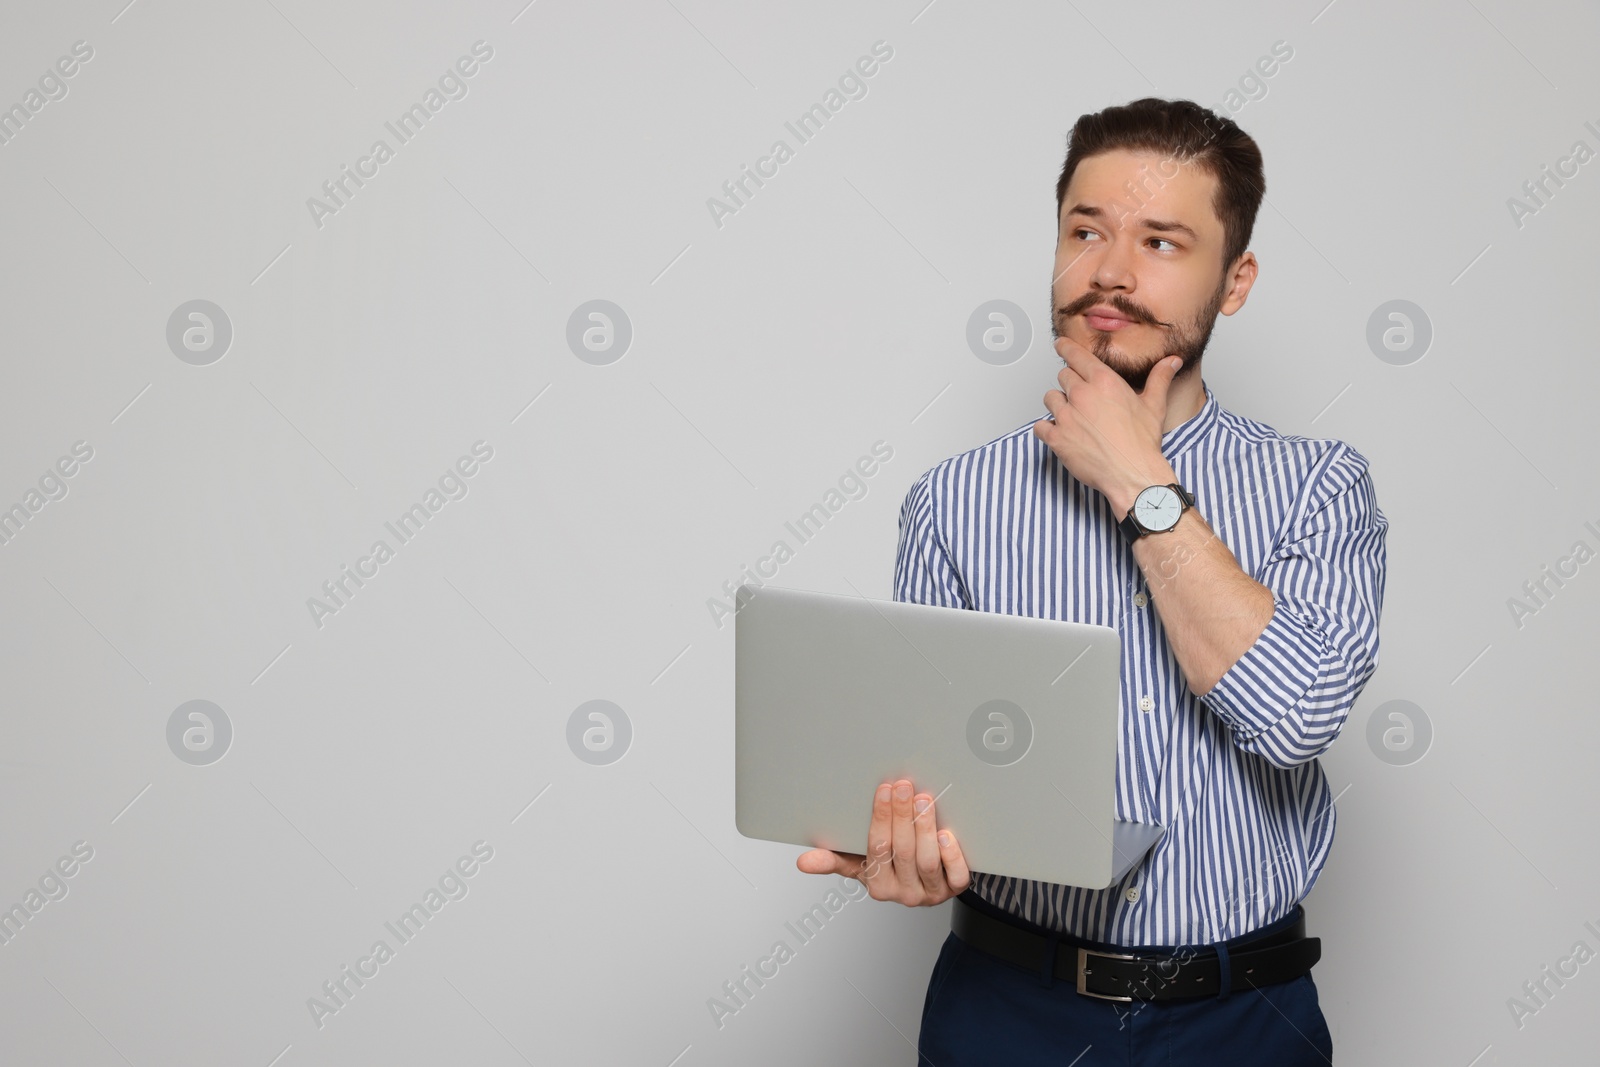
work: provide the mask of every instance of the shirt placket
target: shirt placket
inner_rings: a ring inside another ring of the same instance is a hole
[[[1122,696],[1121,716],[1126,757],[1131,769],[1137,808],[1127,814],[1133,821],[1149,822],[1155,807],[1155,792],[1159,784],[1152,776],[1152,768],[1157,766],[1154,724],[1155,697],[1149,671],[1140,669],[1150,663],[1150,629],[1146,615],[1148,598],[1142,593],[1139,570],[1130,550],[1126,554],[1126,566],[1119,598],[1119,616],[1115,624],[1122,634],[1125,657],[1124,674],[1127,683]],[[1144,598],[1146,606],[1137,606],[1135,597]]]

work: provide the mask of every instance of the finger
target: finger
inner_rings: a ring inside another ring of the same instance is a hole
[[[1049,390],[1043,396],[1043,403],[1051,413],[1058,421],[1062,416],[1062,412],[1069,407],[1067,395],[1059,390]]]
[[[936,815],[933,805],[934,798],[926,794],[918,794],[913,803],[915,830],[917,871],[925,892],[940,901],[949,895],[935,833]]]
[[[915,833],[912,821],[913,812],[912,805],[913,786],[910,781],[903,779],[896,782],[893,793],[893,816],[891,828],[891,839],[894,852],[893,867],[896,880],[902,888],[913,894],[919,894],[920,879],[916,871]]]
[[[887,868],[891,843],[891,784],[882,782],[875,792],[868,834],[867,857],[864,871],[858,874],[862,881],[870,887],[875,883],[883,885],[892,880],[891,873]]]
[[[938,831],[937,836],[945,879],[953,894],[961,894],[971,885],[971,873],[959,844],[952,831],[947,828]]]
[[[856,877],[864,861],[864,857],[850,853],[840,853],[825,849],[813,849],[800,855],[796,861],[797,868],[805,873],[818,875],[839,874],[849,877]]]
[[[1069,391],[1070,385],[1089,381],[1080,368],[1076,368],[1070,364],[1066,364],[1058,371],[1057,379],[1064,391]]]
[[[1157,416],[1164,420],[1170,386],[1182,362],[1181,357],[1170,356],[1158,362],[1150,371],[1141,397]]]
[[[1106,369],[1104,364],[1090,349],[1064,335],[1056,340],[1056,349],[1069,368],[1086,380]]]
[[[1055,423],[1049,419],[1042,419],[1033,424],[1032,430],[1034,435],[1037,439],[1053,449],[1053,440],[1055,432]]]

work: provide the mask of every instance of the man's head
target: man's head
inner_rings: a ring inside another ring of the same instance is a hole
[[[1174,353],[1184,358],[1178,379],[1196,372],[1217,314],[1232,314],[1243,306],[1259,266],[1247,247],[1265,187],[1260,149],[1235,123],[1191,102],[1146,98],[1078,118],[1057,188],[1058,243],[1051,297],[1053,331],[1088,347],[1140,392],[1153,365]]]

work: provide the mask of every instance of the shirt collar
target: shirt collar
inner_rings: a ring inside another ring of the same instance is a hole
[[[1164,433],[1161,442],[1162,453],[1170,462],[1207,435],[1217,420],[1220,407],[1208,385],[1202,380],[1205,399],[1199,411],[1188,419]]]

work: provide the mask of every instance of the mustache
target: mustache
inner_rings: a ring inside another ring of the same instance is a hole
[[[1134,322],[1168,327],[1172,325],[1159,319],[1119,294],[1113,294],[1105,299],[1094,293],[1088,293],[1058,310],[1058,316],[1068,318],[1078,315],[1096,306],[1109,306]]]

